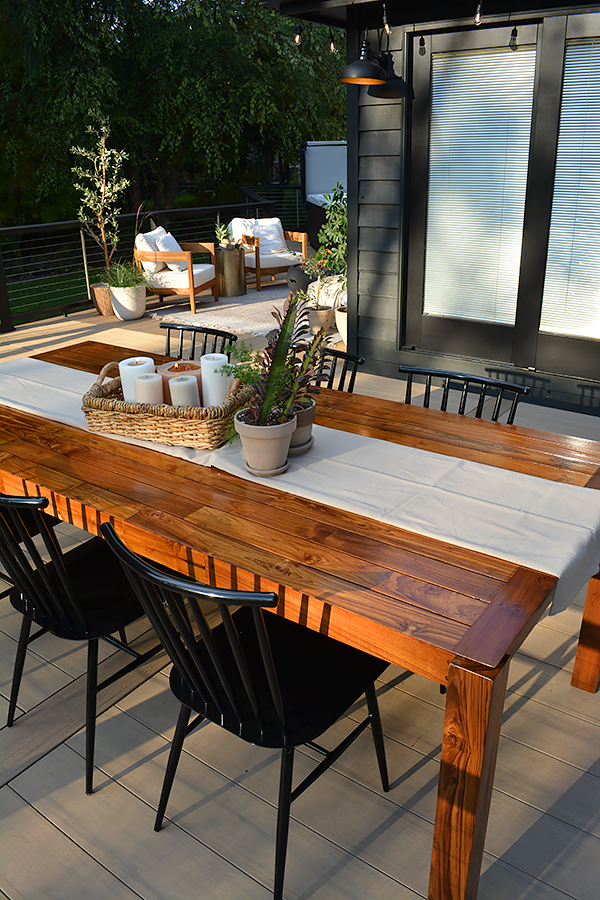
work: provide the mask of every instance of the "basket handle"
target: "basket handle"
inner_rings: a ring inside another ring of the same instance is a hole
[[[101,370],[96,380],[95,384],[101,385],[105,378],[108,372],[113,367],[117,367],[118,370],[119,363],[115,361],[106,364]]]

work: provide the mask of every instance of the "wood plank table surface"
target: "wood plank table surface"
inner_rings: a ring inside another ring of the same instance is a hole
[[[120,442],[0,405],[0,490],[9,495],[47,495],[52,513],[96,535],[102,522],[110,520],[131,550],[198,579],[236,588],[279,591],[278,613],[447,686],[445,717],[429,891],[429,900],[473,900],[477,892],[510,659],[547,608],[553,576],[271,488],[268,480],[256,483],[156,451]],[[600,489],[600,443],[454,415],[361,395],[323,390],[318,399],[318,424],[572,484]],[[573,679],[574,685],[595,692],[600,671],[600,579],[590,580]],[[134,349],[87,341],[36,355],[40,359],[97,374],[106,362],[137,355]],[[168,359],[153,353],[158,365]]]

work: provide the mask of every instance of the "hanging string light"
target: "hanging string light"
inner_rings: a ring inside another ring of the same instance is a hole
[[[336,48],[333,33],[330,27],[329,32],[329,46],[331,53],[336,52]]]
[[[388,22],[386,9],[386,5],[387,4],[383,3],[383,27],[387,35],[390,36],[392,32],[392,28]]]
[[[518,35],[518,31],[516,25],[512,30],[510,39],[509,44],[509,48],[515,52],[518,48],[518,40],[517,42]]]
[[[419,40],[419,55],[424,56],[426,53],[426,47],[425,40],[423,36],[421,36]]]
[[[298,46],[301,42],[302,38],[302,27],[303,26],[299,25],[296,31],[296,33],[294,39],[295,42]]]
[[[477,6],[473,21],[476,26],[480,26],[482,19],[482,14],[481,12],[482,2],[479,2]]]

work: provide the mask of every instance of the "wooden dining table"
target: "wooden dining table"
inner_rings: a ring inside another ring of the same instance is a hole
[[[547,608],[555,576],[312,500],[274,489],[269,479],[250,481],[152,449],[119,441],[0,405],[0,491],[10,495],[48,496],[50,513],[94,534],[109,520],[131,550],[197,579],[220,586],[279,592],[277,613],[446,686],[446,703],[428,900],[474,900],[477,893],[510,660]],[[317,424],[585,488],[600,489],[600,443],[421,408],[389,400],[323,389],[318,399]],[[600,670],[600,577],[594,576],[589,583],[572,682],[573,686],[596,692]],[[36,355],[37,359],[97,374],[105,363],[136,355],[135,349],[85,341]],[[152,353],[157,365],[169,359]]]

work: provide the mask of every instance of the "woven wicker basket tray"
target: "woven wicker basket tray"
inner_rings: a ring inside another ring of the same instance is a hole
[[[109,432],[170,445],[179,445],[202,449],[217,449],[226,443],[230,423],[236,411],[246,404],[255,388],[247,387],[229,396],[220,407],[180,407],[164,404],[158,405],[124,402],[120,376],[103,383],[108,371],[119,364],[113,361],[104,366],[95,383],[83,397],[83,408],[89,430],[93,432]]]

